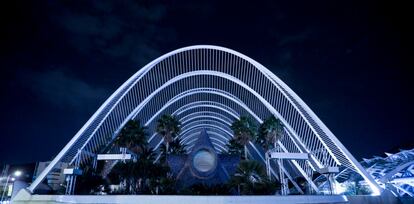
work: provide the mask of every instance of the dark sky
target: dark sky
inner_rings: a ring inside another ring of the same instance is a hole
[[[291,87],[311,108],[343,143],[358,159],[377,155],[396,147],[413,147],[412,119],[413,107],[411,77],[409,71],[413,66],[411,32],[413,13],[408,5],[389,4],[392,1],[279,1],[260,2],[256,1],[187,1],[64,1],[17,1],[1,1],[0,50],[1,85],[0,162],[17,163],[52,159],[114,90],[144,65],[162,54],[181,47],[197,44],[210,44],[228,47],[247,55],[266,66]]]

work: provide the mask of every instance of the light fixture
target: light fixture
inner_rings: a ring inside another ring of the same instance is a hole
[[[14,176],[17,177],[21,176],[22,175],[22,171],[18,170],[17,169],[14,173]]]

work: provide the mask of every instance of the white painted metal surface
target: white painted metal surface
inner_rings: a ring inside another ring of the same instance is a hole
[[[339,172],[339,168],[337,167],[325,167],[323,168],[322,168],[318,171],[322,174],[337,173]]]
[[[379,187],[372,178],[314,113],[289,87],[276,76],[262,65],[250,58],[238,52],[222,47],[206,45],[198,45],[179,49],[166,54],[156,59],[138,71],[110,96],[98,110],[59,153],[46,169],[37,178],[28,189],[32,192],[60,160],[71,163],[78,159],[82,165],[87,165],[93,160],[92,155],[97,153],[113,140],[126,122],[131,119],[138,119],[147,126],[152,135],[149,142],[152,147],[158,148],[163,140],[155,135],[156,120],[163,114],[173,114],[183,121],[184,137],[194,137],[194,134],[184,134],[197,126],[210,125],[210,131],[218,133],[210,135],[217,140],[223,141],[214,143],[216,149],[224,149],[222,143],[227,141],[218,135],[228,128],[228,124],[242,115],[248,115],[259,123],[272,114],[281,120],[285,127],[286,139],[280,142],[284,145],[284,151],[288,153],[301,153],[310,154],[310,162],[292,162],[292,168],[298,169],[289,173],[300,172],[301,176],[307,176],[309,171],[324,167],[347,167],[361,175],[369,184],[374,192],[379,193]],[[248,148],[254,152],[255,157],[264,161],[263,154],[252,144]],[[194,117],[194,115],[210,112],[217,113],[206,117]],[[81,152],[89,152],[93,154],[85,154]]]
[[[82,173],[83,173],[81,169],[75,168],[66,168],[65,170],[64,168],[63,174],[68,175],[82,175]]]
[[[97,156],[97,160],[130,160],[132,157],[132,155],[130,154],[98,154]]]
[[[296,160],[307,160],[309,159],[308,154],[304,153],[291,153],[281,152],[283,153],[275,152],[271,152],[270,154],[270,158],[275,159],[279,159]]]

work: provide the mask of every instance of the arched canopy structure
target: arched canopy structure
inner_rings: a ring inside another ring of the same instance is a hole
[[[179,136],[186,145],[191,146],[200,128],[206,128],[211,138],[215,148],[218,152],[227,150],[225,144],[233,136],[229,125],[243,114],[249,116],[259,124],[266,118],[273,115],[280,119],[284,125],[285,137],[280,143],[284,152],[301,153],[306,153],[310,155],[310,160],[305,162],[292,161],[285,171],[290,175],[298,174],[312,179],[309,175],[309,170],[318,171],[325,167],[346,167],[358,173],[369,182],[373,190],[377,193],[378,187],[372,178],[314,113],[289,87],[276,76],[262,65],[250,58],[238,52],[222,47],[206,45],[200,45],[182,48],[166,54],[156,59],[141,69],[112,94],[30,186],[28,190],[33,191],[59,161],[67,162],[71,164],[77,161],[81,164],[86,164],[94,159],[94,155],[101,152],[117,135],[120,130],[128,120],[137,119],[147,126],[150,133],[148,140],[152,147],[157,148],[162,141],[155,133],[156,121],[162,114],[172,114],[178,117],[182,123],[182,131]],[[251,156],[263,159],[263,152],[251,142],[249,149]]]
[[[368,159],[363,159],[361,164],[366,170],[379,184],[382,188],[387,189],[394,193],[396,196],[403,197],[407,196],[414,197],[414,149],[409,150],[400,150],[400,152],[392,154],[390,153],[385,153],[386,157],[382,157],[376,156],[372,158]],[[336,180],[341,183],[351,181],[358,180],[359,176],[353,171],[348,168],[344,168],[343,170],[336,175]],[[319,177],[319,179],[325,182],[320,182],[322,186],[326,183],[325,178]]]

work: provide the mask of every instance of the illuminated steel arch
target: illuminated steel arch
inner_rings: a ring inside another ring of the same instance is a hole
[[[206,45],[200,45],[182,48],[163,55],[148,64],[137,72],[112,94],[60,152],[49,165],[36,179],[28,189],[32,192],[59,161],[73,164],[76,159],[82,166],[94,160],[94,155],[101,152],[116,136],[126,122],[132,119],[138,119],[147,126],[150,133],[149,144],[157,148],[162,141],[162,137],[157,137],[155,132],[156,122],[159,117],[164,114],[174,114],[187,126],[181,136],[189,146],[197,134],[191,134],[192,129],[205,126],[211,134],[216,150],[224,151],[227,136],[222,133],[228,131],[230,123],[242,115],[250,116],[256,123],[260,123],[266,118],[273,115],[280,119],[284,126],[285,137],[279,144],[285,152],[307,153],[311,155],[309,162],[291,161],[291,166],[284,169],[290,179],[297,174],[303,176],[314,186],[312,179],[308,174],[309,170],[316,171],[325,167],[345,167],[351,169],[361,175],[370,185],[374,192],[378,192],[378,187],[372,178],[306,104],[283,82],[276,76],[262,65],[250,58],[238,52],[222,47]],[[263,159],[263,151],[254,144],[250,142],[249,149],[250,154],[258,159]]]
[[[360,163],[366,170],[376,181],[382,188],[387,189],[394,193],[394,195],[401,197],[414,197],[414,148],[409,150],[400,150],[400,152],[394,153],[385,153],[386,157],[375,156],[375,157],[367,159],[363,159]],[[354,175],[357,173],[345,167],[342,171],[335,175],[336,179],[339,183],[353,182],[358,179],[358,175]],[[317,178],[320,188],[327,183],[326,179],[321,176]]]

